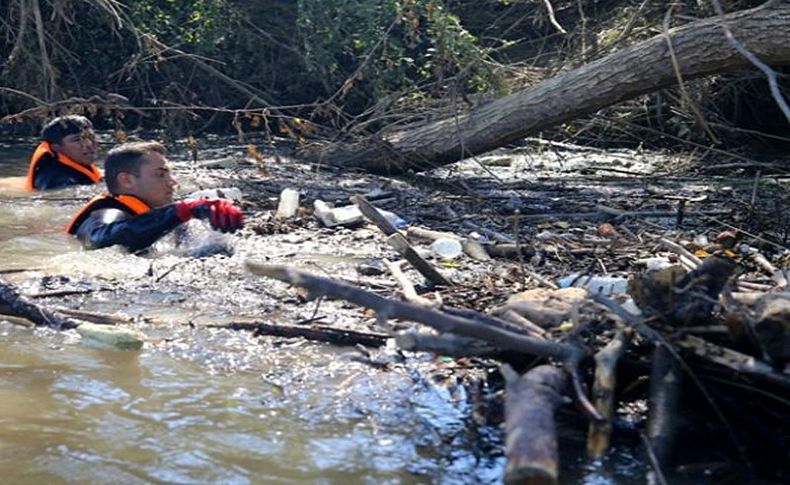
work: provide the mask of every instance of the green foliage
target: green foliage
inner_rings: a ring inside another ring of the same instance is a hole
[[[437,96],[447,91],[449,78],[459,77],[455,87],[467,91],[481,91],[488,88],[492,74],[486,63],[487,51],[479,46],[476,39],[464,29],[457,17],[446,10],[441,0],[341,0],[329,2],[325,0],[298,0],[299,13],[298,24],[307,68],[321,79],[328,94],[340,89],[344,95],[350,87],[349,82],[353,83],[354,91],[350,94],[363,105],[390,93],[409,89],[417,85]]]
[[[139,0],[127,2],[132,21],[142,31],[156,35],[166,43],[196,54],[211,55],[222,49],[222,43],[231,27],[232,10],[224,0],[196,0],[192,1],[174,0]]]

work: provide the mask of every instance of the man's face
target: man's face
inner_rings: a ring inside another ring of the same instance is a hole
[[[93,130],[87,129],[80,133],[67,135],[58,143],[53,144],[52,147],[56,152],[63,154],[78,163],[85,166],[89,166],[96,161],[98,151],[98,147]]]
[[[143,156],[144,161],[140,167],[140,176],[130,174],[129,181],[129,186],[125,191],[127,194],[136,196],[153,208],[165,206],[173,202],[174,187],[176,183],[171,174],[167,159],[161,154],[154,152],[150,152]]]

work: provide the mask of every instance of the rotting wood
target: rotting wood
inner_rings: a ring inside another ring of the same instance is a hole
[[[370,332],[365,332],[322,325],[301,326],[269,323],[256,321],[240,321],[220,324],[212,324],[207,326],[214,328],[227,328],[235,330],[244,330],[253,331],[261,335],[265,335],[290,338],[300,338],[346,346],[354,346],[359,344],[370,347],[379,347],[384,345],[390,336],[385,334]]]
[[[408,279],[401,269],[401,262],[395,262],[385,261],[384,263],[390,272],[401,287],[405,300],[420,306],[435,308],[441,306],[441,301],[433,301],[418,295],[412,283]]]
[[[485,342],[475,339],[451,334],[439,335],[421,334],[413,332],[404,332],[395,337],[396,345],[403,350],[431,352],[440,355],[444,355],[454,357],[491,357],[497,353],[497,348]]]
[[[682,338],[674,342],[677,347],[691,352],[698,357],[715,364],[763,381],[778,385],[790,391],[790,375],[775,371],[771,365],[754,357],[713,343],[692,335],[686,335]]]
[[[429,263],[416,252],[403,235],[371,204],[362,195],[356,195],[351,197],[351,201],[358,206],[365,218],[374,223],[384,234],[388,236],[387,242],[419,272],[429,281],[435,285],[444,286],[452,286],[452,283],[440,273]]]
[[[585,354],[581,349],[569,344],[540,340],[502,328],[490,326],[470,319],[448,314],[437,310],[420,307],[407,303],[385,298],[363,290],[325,278],[319,277],[287,266],[275,265],[264,265],[248,261],[246,265],[249,271],[256,275],[269,277],[307,289],[311,299],[323,296],[343,299],[361,306],[373,309],[383,318],[388,319],[392,318],[419,322],[434,328],[441,332],[454,333],[486,341],[499,348],[532,355],[553,358],[576,365]]]
[[[646,434],[650,448],[660,468],[665,470],[674,448],[675,437],[680,424],[679,419],[679,410],[681,395],[682,371],[679,363],[665,345],[657,345],[654,351],[650,378],[649,403],[649,413]]]
[[[755,316],[749,322],[756,343],[765,357],[774,363],[782,364],[790,360],[790,295],[784,293],[780,294],[768,294],[760,299],[755,309]]]
[[[429,263],[417,253],[402,234],[398,233],[394,233],[387,238],[387,242],[417,270],[421,274],[434,285],[443,286],[453,286],[453,283],[451,282],[440,273]]]
[[[554,418],[555,410],[563,401],[563,396],[567,388],[567,376],[562,370],[552,366],[542,365],[532,369],[522,376],[518,376],[514,371],[502,369],[506,380],[505,413],[505,448],[506,462],[504,482],[509,485],[522,484],[553,484],[558,482],[559,465],[557,435]]]
[[[283,265],[264,265],[248,261],[245,266],[254,274],[276,279],[308,289],[308,297],[313,299],[323,296],[343,299],[361,306],[374,309],[377,313],[379,320],[398,319],[419,322],[445,333],[453,333],[485,341],[502,350],[507,350],[522,354],[556,359],[564,364],[573,384],[574,396],[580,408],[590,420],[601,420],[600,416],[583,391],[583,387],[578,370],[579,362],[586,356],[586,351],[577,345],[533,338],[520,332],[508,330],[509,323],[502,321],[500,326],[486,324],[479,320],[497,320],[492,317],[480,314],[479,318],[472,319],[458,315],[471,315],[476,311],[445,308],[441,311],[421,307],[399,301],[389,299],[325,278],[320,277]]]
[[[587,446],[588,456],[593,459],[598,459],[604,456],[609,447],[612,427],[612,422],[615,408],[616,372],[617,363],[626,350],[632,334],[632,329],[619,330],[613,339],[602,349],[595,354],[595,376],[591,395],[594,405],[605,421],[600,422],[591,422],[588,429]]]
[[[37,325],[48,326],[65,329],[77,327],[81,323],[68,317],[64,317],[39,305],[33,303],[19,293],[13,285],[0,276],[0,301],[5,302],[14,313],[31,321]]]

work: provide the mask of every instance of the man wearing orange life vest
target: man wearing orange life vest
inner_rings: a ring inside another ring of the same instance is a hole
[[[33,154],[28,171],[26,186],[28,190],[42,190],[55,189],[75,185],[88,185],[100,182],[102,178],[101,173],[94,163],[97,157],[97,144],[92,124],[86,117],[75,115],[56,117],[42,129],[42,141]]]
[[[121,245],[131,251],[145,249],[166,234],[193,217],[209,221],[212,227],[223,232],[232,232],[243,226],[243,213],[226,199],[203,199],[191,201],[173,202],[174,187],[176,183],[172,177],[163,145],[157,142],[133,142],[118,146],[109,152],[105,161],[105,179],[109,193],[94,198],[79,211],[67,228],[67,232],[78,237],[86,248],[93,249],[116,245]]]

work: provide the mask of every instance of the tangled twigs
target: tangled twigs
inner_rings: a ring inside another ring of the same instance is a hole
[[[113,93],[108,93],[104,96],[94,95],[87,98],[79,97],[70,97],[56,102],[47,102],[22,91],[6,87],[0,87],[0,90],[28,98],[37,104],[33,107],[16,113],[9,114],[0,118],[0,124],[23,122],[27,120],[46,120],[54,113],[66,111],[76,111],[80,110],[88,112],[94,111],[100,108],[113,111],[131,111],[142,117],[148,116],[140,109],[129,105],[128,99],[121,95]]]
[[[282,265],[265,265],[248,261],[245,266],[254,274],[275,279],[307,289],[309,298],[327,297],[343,299],[361,306],[373,309],[377,312],[379,320],[398,319],[418,322],[432,327],[440,332],[461,335],[488,342],[500,349],[552,359],[562,362],[571,379],[576,400],[580,408],[590,419],[598,421],[601,417],[584,393],[578,371],[578,364],[586,355],[585,351],[578,346],[560,342],[553,342],[528,336],[505,328],[509,324],[503,321],[501,327],[484,323],[494,317],[481,315],[481,320],[471,318],[474,312],[464,311],[462,316],[457,313],[449,313],[383,297],[330,279],[320,277]]]

